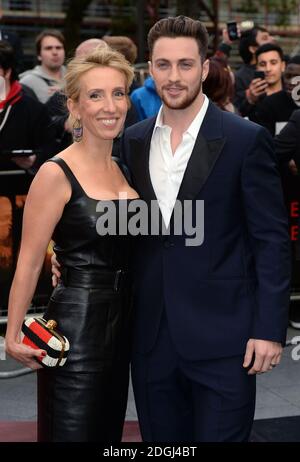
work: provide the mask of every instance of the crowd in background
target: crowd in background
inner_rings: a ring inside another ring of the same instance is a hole
[[[287,205],[300,197],[297,177],[300,166],[300,143],[298,143],[300,119],[300,55],[287,56],[280,45],[264,27],[255,26],[238,34],[238,45],[241,64],[235,73],[230,66],[230,55],[232,44],[226,29],[223,30],[222,40],[216,52],[210,58],[210,68],[208,76],[203,85],[203,91],[213,102],[223,110],[235,113],[237,117],[244,117],[265,127],[274,137]],[[64,36],[59,30],[43,30],[36,38],[36,54],[37,64],[34,68],[19,72],[22,67],[22,49],[20,42],[14,34],[2,34],[0,42],[0,76],[5,84],[5,95],[0,101],[0,170],[25,170],[30,179],[42,163],[72,143],[72,128],[69,122],[64,93],[65,58],[66,53]],[[156,92],[154,81],[150,75],[141,84],[134,80],[129,96],[132,103],[125,122],[125,128],[139,121],[157,114],[161,104],[160,98]],[[92,38],[81,43],[74,53],[78,55],[87,53],[97,46],[109,46],[123,53],[129,62],[134,65],[137,55],[137,47],[130,38],[121,36],[105,36],[101,38]],[[119,137],[115,140],[113,155],[119,156]],[[294,327],[300,327],[300,319],[294,319]],[[30,155],[25,155],[19,151],[29,150]]]
[[[49,29],[41,32],[36,38],[36,52],[37,66],[17,74],[21,66],[22,53],[20,41],[10,35],[4,35],[5,40],[0,40],[0,74],[6,81],[6,97],[1,102],[0,111],[0,141],[1,149],[30,149],[42,152],[39,156],[34,154],[30,159],[13,158],[13,162],[21,168],[38,167],[43,160],[72,142],[71,129],[67,124],[67,114],[63,90],[64,84],[66,48],[64,36],[59,30]],[[230,67],[230,54],[232,43],[225,28],[223,32],[223,39],[214,55],[210,57],[210,72],[203,85],[205,94],[223,110],[234,112],[266,127],[273,136],[277,135],[298,107],[300,99],[297,92],[297,76],[300,76],[300,55],[289,57],[264,27],[255,26],[239,34],[238,43],[241,64],[237,71],[233,72]],[[157,114],[161,103],[152,77],[148,76],[141,85],[135,80],[130,91],[132,106],[126,122],[126,126]],[[137,55],[137,46],[128,36],[107,36],[85,40],[77,53],[88,51],[104,43],[124,54],[127,60],[134,65]],[[18,137],[13,136],[18,130]]]

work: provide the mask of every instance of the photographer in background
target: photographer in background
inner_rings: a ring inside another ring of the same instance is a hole
[[[281,91],[283,87],[283,81],[282,79],[286,64],[284,60],[282,48],[275,44],[268,43],[261,46],[256,50],[255,54],[257,62],[253,80],[250,83],[249,87],[246,91],[247,98],[240,107],[241,115],[246,116],[251,120],[258,122],[257,117],[257,113],[260,104],[265,98],[265,97]]]
[[[258,123],[268,129],[272,136],[278,135],[289,119],[294,110],[299,109],[299,100],[296,93],[295,96],[293,90],[296,84],[293,78],[300,75],[300,56],[295,56],[290,60],[282,77],[281,82],[281,87],[279,91],[267,92],[267,96],[257,105],[253,115],[252,120]],[[273,89],[276,88],[274,83]],[[295,88],[297,94],[297,87],[296,89]]]
[[[266,43],[273,43],[274,39],[265,28],[256,26],[248,30],[242,32],[239,44],[239,53],[244,63],[235,73],[235,96],[234,103],[238,110],[242,113],[241,106],[248,100],[246,91],[254,77],[254,73],[256,68],[256,57],[255,53],[258,47]]]

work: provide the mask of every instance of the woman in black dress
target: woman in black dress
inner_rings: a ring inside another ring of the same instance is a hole
[[[109,49],[101,48],[84,57],[73,59],[69,64],[66,79],[66,90],[70,115],[75,125],[74,135],[76,142],[43,165],[34,179],[26,201],[21,246],[18,264],[10,295],[8,323],[6,338],[7,352],[25,365],[38,370],[38,441],[80,441],[116,442],[121,440],[127,400],[130,339],[130,279],[128,268],[130,253],[130,237],[116,234],[100,235],[97,220],[103,216],[105,205],[113,206],[116,230],[118,231],[118,210],[122,199],[126,207],[138,195],[129,185],[122,165],[112,160],[111,153],[113,140],[122,129],[128,107],[127,93],[133,78],[133,70],[122,55]],[[58,321],[58,328],[70,341],[70,350],[66,365],[58,368],[42,368],[34,359],[44,354],[43,350],[35,350],[19,342],[21,325],[34,292],[48,244],[52,236],[55,242],[55,251],[62,270],[62,279],[54,290],[44,317]]]

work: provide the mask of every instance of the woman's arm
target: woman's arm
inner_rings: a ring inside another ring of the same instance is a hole
[[[42,355],[44,350],[35,350],[20,343],[20,332],[24,317],[33,297],[45,256],[47,248],[52,236],[53,231],[61,216],[65,205],[70,198],[71,192],[70,184],[59,166],[51,162],[42,166],[32,183],[27,198],[24,210],[23,226],[21,246],[16,270],[9,297],[8,322],[6,336],[6,349],[9,354],[29,367],[36,369],[40,367],[34,358]]]

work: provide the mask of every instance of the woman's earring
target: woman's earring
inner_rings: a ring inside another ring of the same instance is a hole
[[[76,119],[73,125],[72,135],[75,142],[80,142],[82,138],[83,132],[83,128],[80,119]]]

